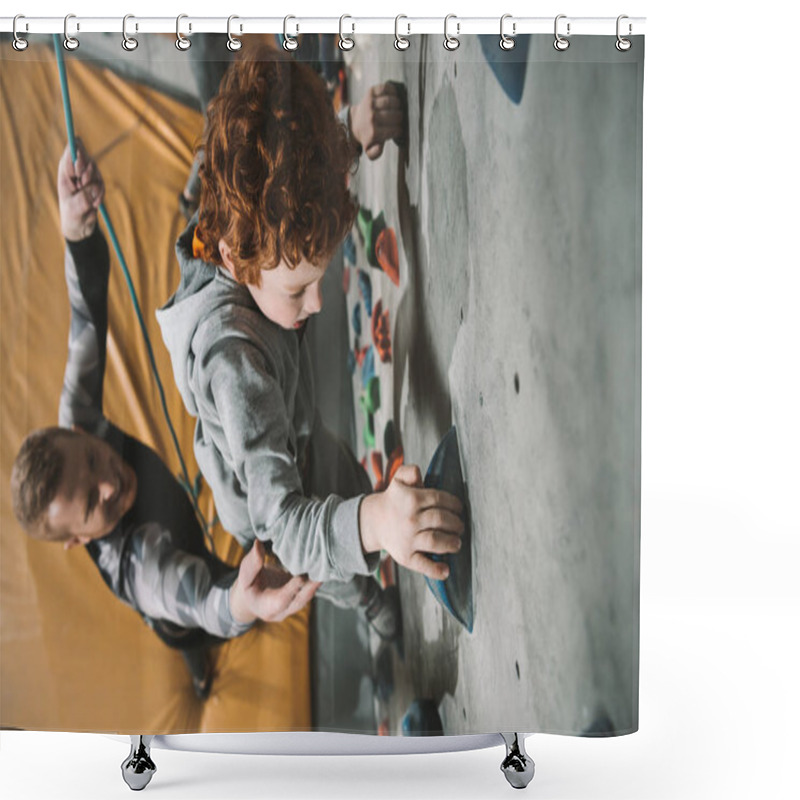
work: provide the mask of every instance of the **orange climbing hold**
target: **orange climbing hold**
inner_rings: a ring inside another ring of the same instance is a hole
[[[371,460],[374,476],[375,474],[375,490],[380,492],[384,488],[383,477],[383,459],[381,451],[373,451],[371,455]]]
[[[385,482],[387,486],[392,480],[399,467],[404,463],[404,454],[402,446],[398,446],[392,453],[387,464]]]
[[[377,260],[383,270],[394,284],[399,287],[399,262],[398,247],[396,235],[392,228],[386,227],[378,236],[376,243],[375,249]]]

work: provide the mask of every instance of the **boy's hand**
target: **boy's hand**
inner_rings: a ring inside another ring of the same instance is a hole
[[[443,491],[423,488],[419,467],[412,465],[401,466],[386,491],[366,496],[361,504],[359,518],[362,544],[366,553],[386,549],[397,563],[435,580],[445,580],[450,570],[445,563],[433,561],[428,554],[457,553],[460,549],[464,524],[458,515],[464,510],[458,498]]]
[[[367,156],[373,160],[378,158],[383,152],[385,141],[402,136],[404,132],[404,118],[402,104],[394,86],[390,83],[373,86],[358,104],[350,107],[350,129],[354,139],[362,146]]]
[[[88,157],[82,143],[78,139],[76,161],[73,165],[68,146],[65,150],[59,163],[57,185],[62,233],[68,241],[76,242],[89,237],[94,232],[97,222],[97,211],[104,197],[104,184],[96,163]]]
[[[230,590],[230,607],[233,618],[239,623],[249,623],[259,619],[268,622],[279,622],[299,611],[310,601],[321,584],[309,580],[307,576],[292,576],[283,569],[263,563],[265,553],[262,541],[256,540],[254,545],[241,562],[238,575]]]

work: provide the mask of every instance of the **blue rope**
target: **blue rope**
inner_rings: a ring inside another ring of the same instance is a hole
[[[207,522],[199,507],[198,498],[198,491],[189,481],[188,472],[169,413],[163,387],[157,367],[150,339],[145,324],[135,289],[117,237],[104,203],[99,205],[99,213],[102,218],[123,273],[144,340],[150,364],[156,383],[163,412],[179,460],[182,473],[181,481],[190,498],[206,539],[212,551],[216,551]],[[59,37],[53,34],[53,43],[57,61],[68,140],[73,165],[77,158],[77,151],[72,110],[67,79],[66,68]]]

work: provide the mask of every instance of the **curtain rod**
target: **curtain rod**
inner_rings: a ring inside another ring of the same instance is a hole
[[[231,17],[231,32],[237,36],[261,33],[281,34],[286,30],[293,36],[303,33],[324,33],[354,35],[361,33],[378,34],[395,34],[396,30],[405,37],[420,34],[444,34],[446,18],[409,16],[391,17],[309,17],[291,15],[287,17]],[[19,15],[16,24],[16,33],[21,36],[28,34],[64,34],[66,23],[70,35],[90,33],[122,33],[123,17],[84,17],[70,14],[67,20],[63,17],[30,17]],[[137,17],[129,15],[126,25],[128,35],[147,33],[176,33],[178,26],[183,36],[195,33],[228,33],[229,17],[197,17],[183,14],[179,17]],[[558,30],[562,36],[587,35],[615,35],[618,31],[618,19],[614,17],[604,18],[558,16]],[[482,34],[500,34],[501,17],[460,17],[450,14],[446,29],[453,35]],[[536,34],[553,34],[556,27],[556,17],[518,17],[504,15],[503,29],[507,35]],[[624,36],[644,34],[645,17],[628,17],[622,16],[620,32]],[[13,33],[15,17],[0,17],[0,33]]]

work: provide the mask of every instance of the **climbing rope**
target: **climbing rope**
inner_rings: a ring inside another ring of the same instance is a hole
[[[104,202],[99,205],[99,213],[105,225],[114,250],[123,273],[145,344],[152,372],[155,379],[163,412],[179,461],[182,474],[179,479],[190,498],[196,515],[203,531],[204,536],[212,552],[216,552],[209,526],[199,506],[198,498],[199,492],[199,480],[193,484],[189,481],[187,468],[182,453],[168,410],[165,395],[150,340],[133,283],[117,237]],[[73,162],[77,160],[77,151],[72,110],[67,79],[66,68],[59,37],[53,34],[53,43],[57,61],[69,148]]]

